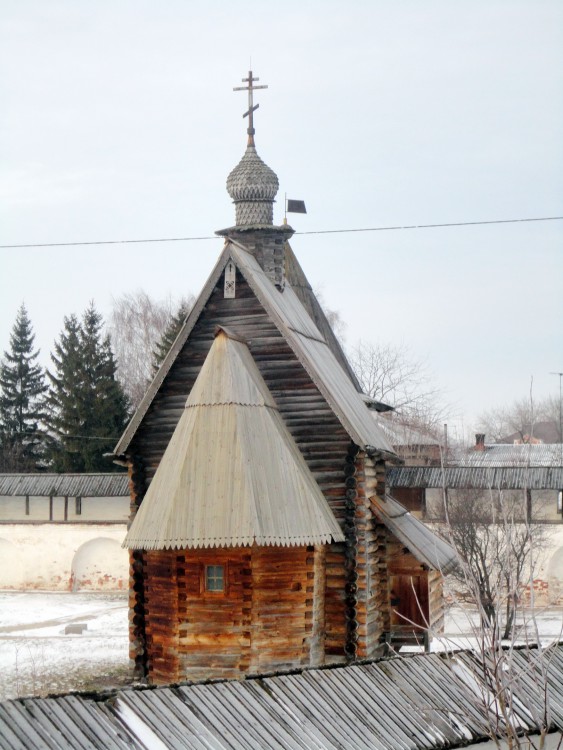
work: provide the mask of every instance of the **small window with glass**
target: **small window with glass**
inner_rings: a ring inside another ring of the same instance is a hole
[[[207,565],[205,568],[205,591],[212,593],[224,593],[225,589],[225,567],[222,565]]]

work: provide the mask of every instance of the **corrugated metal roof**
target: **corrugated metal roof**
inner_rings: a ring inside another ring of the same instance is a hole
[[[302,455],[286,427],[274,401],[246,345],[230,337],[223,328],[216,337],[187,401],[186,406],[140,508],[126,537],[125,546],[134,549],[166,549],[253,545],[301,545],[326,543],[344,540],[342,532]]]
[[[387,495],[384,502],[381,498],[373,496],[371,500],[375,513],[386,526],[409,550],[419,561],[444,574],[451,572],[457,565],[457,556],[453,548],[444,540],[439,537],[424,524],[416,518],[391,496]]]
[[[524,489],[537,490],[544,489],[559,490],[563,489],[563,468],[557,467],[526,467],[520,466],[510,467],[459,466],[451,467],[394,467],[387,470],[387,483],[389,488],[402,487],[440,488],[445,487],[453,489],[462,488],[491,489]]]
[[[12,700],[0,704],[0,747],[4,750],[167,750],[433,750],[439,748],[458,748],[487,739],[494,726],[500,734],[504,729],[502,717],[494,717],[485,670],[478,657],[467,651],[449,655],[429,654],[382,660],[371,664],[305,671],[301,673],[238,681],[138,690],[121,690],[105,697],[69,696]],[[537,649],[516,649],[512,655],[514,670],[511,676],[512,710],[523,732],[533,734],[539,730],[538,721],[545,715],[542,688],[547,683],[546,697],[551,731],[563,731],[563,643],[548,648],[540,666]],[[542,678],[541,668],[546,669],[547,681]]]
[[[128,474],[122,473],[88,474],[56,474],[52,473],[30,474],[0,474],[0,496],[18,496],[89,497],[122,497],[129,496],[129,483]]]
[[[484,451],[472,450],[456,456],[456,464],[468,466],[514,466],[555,467],[563,465],[563,449],[561,444],[523,444],[519,445],[499,444],[487,444]]]
[[[232,241],[228,241],[222,254],[179,335],[142,401],[138,409],[115,448],[115,455],[124,454],[155,396],[204,308],[228,261],[232,259],[262,305],[282,334],[354,442],[364,449],[372,449],[391,456],[395,455],[392,446],[373,419],[364,401],[289,283],[281,293],[266,275],[252,255],[241,245]]]

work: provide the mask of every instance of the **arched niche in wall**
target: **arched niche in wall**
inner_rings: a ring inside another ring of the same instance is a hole
[[[71,590],[116,590],[128,588],[128,551],[122,548],[118,541],[103,537],[99,537],[91,540],[81,545],[75,554],[72,563]]]

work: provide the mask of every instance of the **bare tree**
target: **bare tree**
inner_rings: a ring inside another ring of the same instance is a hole
[[[349,353],[349,359],[363,389],[368,396],[393,406],[395,410],[394,419],[400,423],[430,432],[435,432],[443,423],[451,412],[451,405],[444,403],[442,390],[436,385],[435,380],[426,363],[413,357],[407,346],[387,343],[374,344],[360,341]]]
[[[193,297],[176,303],[170,298],[163,300],[153,300],[143,289],[133,293],[127,293],[113,301],[113,309],[109,323],[109,331],[118,366],[117,375],[134,409],[138,406],[154,374],[153,367],[153,353],[156,345],[161,339],[171,320],[179,306],[192,307]]]
[[[489,409],[480,415],[478,421],[479,430],[487,435],[490,442],[496,442],[510,438],[524,443],[532,441],[541,433],[537,432],[542,428],[545,432],[544,442],[561,442],[561,437],[559,417],[559,398],[549,397],[532,402],[526,397],[514,401],[510,404]]]
[[[445,492],[445,516],[447,524],[447,537],[454,547],[461,563],[452,575],[473,604],[477,605],[482,617],[482,627],[497,629],[504,640],[513,634],[516,614],[521,603],[524,590],[533,579],[538,566],[537,552],[545,546],[551,534],[550,526],[531,522],[527,515],[527,497],[525,491],[504,491],[491,488],[487,491],[470,489]]]
[[[445,535],[457,551],[458,567],[454,574],[459,590],[453,591],[454,601],[458,601],[460,583],[464,602],[470,600],[476,608],[479,618],[472,628],[473,652],[480,669],[480,682],[468,681],[467,690],[479,696],[489,729],[490,737],[496,748],[546,749],[547,737],[554,727],[549,671],[554,649],[542,644],[535,607],[533,581],[539,558],[549,533],[545,526],[530,524],[526,512],[526,493],[521,497],[512,493],[506,494],[492,488],[488,493],[470,489],[450,497],[444,492]],[[526,735],[527,726],[521,717],[527,711],[535,736]],[[525,691],[530,703],[524,707],[515,696]],[[528,591],[529,601],[523,596]]]

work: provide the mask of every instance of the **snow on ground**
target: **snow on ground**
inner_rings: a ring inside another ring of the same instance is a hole
[[[0,594],[0,700],[21,696],[67,692],[73,690],[98,690],[127,683],[129,679],[127,594],[123,593],[93,593],[7,592]],[[81,623],[87,626],[81,634],[65,634],[65,626]]]
[[[74,690],[98,690],[125,685],[130,682],[130,667],[128,655],[128,613],[126,593],[76,593],[34,592],[0,592],[0,700],[24,696],[66,692]],[[432,642],[432,650],[470,648],[476,644],[473,629],[477,621],[475,612],[468,608],[451,607],[446,618],[446,635]],[[537,612],[542,642],[546,643],[563,639],[563,608],[552,608]],[[87,627],[81,634],[65,634],[65,626],[82,623]],[[529,630],[529,640],[536,642],[535,634]]]
[[[563,607],[548,607],[535,609],[533,620],[530,610],[524,610],[517,614],[515,625],[515,644],[520,645],[538,642],[538,636],[543,646],[563,640]],[[476,636],[479,628],[479,618],[477,612],[470,607],[453,606],[447,610],[444,635],[433,639],[431,651],[442,651],[448,649],[479,649],[479,644]]]

